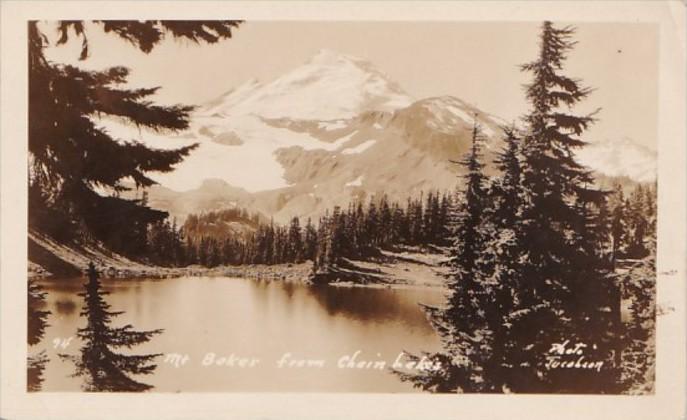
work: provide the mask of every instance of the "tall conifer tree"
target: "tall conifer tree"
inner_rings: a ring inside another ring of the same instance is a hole
[[[73,361],[76,367],[75,376],[84,377],[84,386],[85,391],[128,392],[137,392],[149,390],[152,386],[135,380],[131,375],[151,374],[156,368],[154,361],[159,354],[136,355],[117,353],[114,349],[123,347],[130,348],[149,341],[153,336],[159,334],[163,330],[134,331],[132,326],[115,327],[111,326],[112,318],[123,313],[110,311],[110,307],[102,298],[109,293],[102,290],[98,274],[91,262],[88,269],[88,282],[84,284],[84,291],[78,294],[84,298],[85,305],[81,315],[87,318],[86,326],[78,330],[77,334],[83,344],[79,355],[59,355],[63,358]]]
[[[599,269],[599,256],[588,253],[588,247],[584,246],[594,214],[592,209],[597,208],[604,198],[604,193],[592,187],[594,181],[590,172],[575,160],[575,150],[585,145],[580,136],[593,121],[593,115],[578,116],[565,112],[588,96],[591,90],[580,86],[579,81],[561,74],[566,56],[576,43],[571,40],[575,30],[571,27],[557,28],[547,21],[542,24],[539,55],[535,61],[522,66],[523,70],[532,73],[533,79],[525,92],[532,108],[525,119],[528,130],[522,146],[522,163],[523,210],[521,224],[523,235],[523,250],[522,283],[518,288],[519,310],[515,311],[509,322],[520,353],[512,362],[518,373],[518,382],[510,385],[517,391],[532,392],[555,389],[571,389],[563,383],[567,378],[558,378],[544,369],[548,349],[555,343],[560,343],[567,339],[585,342],[590,348],[598,343],[589,340],[600,340],[605,320],[599,311],[607,295],[607,280]],[[573,386],[568,375],[568,385]]]
[[[486,239],[482,231],[482,226],[486,195],[483,165],[480,161],[482,136],[476,123],[472,135],[472,148],[466,157],[458,163],[466,168],[467,173],[464,177],[466,181],[463,199],[457,209],[455,217],[457,224],[454,233],[454,242],[451,248],[451,278],[449,284],[449,293],[445,307],[426,307],[432,325],[442,340],[444,351],[426,356],[433,361],[442,365],[442,370],[415,373],[399,372],[401,379],[413,382],[418,388],[438,392],[491,392],[494,385],[486,375],[485,368],[491,353],[493,330],[488,323],[486,309],[493,298],[490,294],[490,288],[485,282],[487,277],[481,272],[482,264],[480,257]],[[412,360],[418,356],[410,356]]]
[[[114,67],[100,71],[88,71],[78,67],[50,62],[45,55],[48,40],[37,21],[30,21],[28,25],[29,59],[29,143],[30,163],[29,184],[32,209],[39,209],[31,216],[32,228],[47,229],[54,224],[68,226],[59,232],[64,240],[91,235],[106,242],[112,249],[132,255],[141,254],[145,251],[145,239],[148,225],[165,218],[167,213],[152,210],[143,202],[119,198],[119,193],[127,189],[123,181],[130,180],[138,187],[147,187],[155,183],[149,176],[149,172],[168,172],[194,149],[194,145],[169,150],[153,149],[138,141],[117,137],[97,124],[100,118],[114,118],[137,127],[160,132],[171,132],[187,129],[191,107],[182,105],[162,106],[154,104],[149,98],[160,88],[127,88],[128,68]],[[230,37],[240,21],[94,21],[89,25],[81,21],[61,21],[56,24],[59,37],[57,44],[64,44],[74,36],[82,41],[81,61],[89,55],[88,31],[97,28],[121,38],[145,53],[149,52],[167,35],[197,43],[214,43]],[[96,191],[107,191],[110,195],[102,195]]]

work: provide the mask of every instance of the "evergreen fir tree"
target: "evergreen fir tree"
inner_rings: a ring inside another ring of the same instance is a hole
[[[302,234],[299,220],[297,217],[293,217],[290,224],[288,234],[286,246],[287,250],[285,257],[286,261],[298,263],[302,261],[304,250],[303,252]]]
[[[416,200],[411,201],[411,206],[412,210],[408,211],[410,236],[410,243],[413,245],[417,245],[421,243],[424,239],[423,234],[423,199],[422,195]]]
[[[390,239],[391,243],[396,244],[404,242],[407,238],[407,227],[405,214],[402,208],[397,202],[392,205],[392,217],[390,233]]]
[[[304,255],[306,259],[313,260],[315,259],[317,243],[317,232],[312,223],[311,219],[308,218],[305,229],[304,236]]]
[[[611,208],[610,223],[612,247],[611,248],[611,258],[612,266],[615,267],[616,261],[619,257],[625,253],[627,245],[627,232],[625,208],[625,201],[622,188],[618,183],[609,199]]]
[[[623,325],[623,346],[620,381],[623,392],[630,394],[646,394],[654,391],[656,354],[655,339],[656,325],[656,235],[653,231],[647,238],[648,255],[640,261],[632,263],[627,270],[620,275],[620,279],[623,286],[622,297],[632,303],[628,309],[632,315],[628,323]]]
[[[428,191],[424,207],[423,220],[422,224],[423,228],[421,236],[423,240],[429,242],[432,236],[432,226],[433,222],[432,213],[433,195],[432,191]]]
[[[647,221],[648,236],[650,236],[656,231],[657,225],[657,186],[655,182],[645,190],[646,195],[645,198],[645,206]]]
[[[356,245],[355,256],[358,257],[362,256],[363,249],[369,245],[369,239],[366,230],[366,215],[364,210],[362,201],[358,201],[356,205],[354,220],[356,221],[354,227],[354,242]]]
[[[274,260],[274,245],[275,235],[274,224],[272,220],[269,226],[265,227],[262,232],[262,240],[259,246],[262,248],[262,253],[259,260],[256,262],[266,264],[272,264]]]
[[[186,262],[191,265],[198,264],[198,259],[197,248],[190,237],[186,238],[184,249],[185,247]]]
[[[630,258],[642,258],[646,256],[648,252],[644,242],[647,235],[649,211],[646,206],[646,194],[644,189],[640,183],[635,189],[631,195],[629,203],[629,218],[630,232],[628,248],[628,253]]]
[[[519,159],[519,138],[514,127],[504,127],[506,147],[496,156],[495,165],[501,174],[500,178],[495,182],[492,196],[493,204],[494,221],[498,227],[513,229],[516,225],[521,209],[521,165]]]
[[[113,318],[123,312],[112,312],[109,305],[104,301],[103,296],[109,293],[102,290],[98,274],[94,265],[90,262],[88,270],[88,282],[84,284],[84,291],[78,294],[84,298],[85,306],[81,313],[87,320],[86,326],[78,329],[77,334],[83,345],[78,356],[68,355],[60,355],[61,357],[73,361],[76,367],[75,376],[84,376],[84,391],[131,392],[137,392],[149,390],[153,387],[133,379],[130,375],[151,374],[157,366],[152,361],[161,354],[134,355],[115,353],[115,348],[123,347],[130,348],[149,341],[153,336],[162,332],[161,329],[141,332],[132,330],[133,326],[114,327],[110,325]]]
[[[390,242],[391,230],[391,222],[392,216],[391,209],[388,198],[386,194],[384,194],[381,199],[380,203],[379,214],[379,232],[378,237],[380,245],[386,245]]]
[[[499,152],[494,162],[501,175],[491,185],[488,194],[490,206],[485,212],[484,218],[488,221],[482,229],[489,229],[487,243],[484,253],[491,266],[484,270],[490,274],[493,287],[494,300],[487,312],[489,323],[493,330],[493,354],[485,369],[486,375],[495,382],[495,388],[502,387],[508,388],[512,381],[509,360],[513,352],[518,350],[513,346],[514,339],[506,321],[518,302],[518,288],[522,286],[522,267],[520,259],[520,253],[522,249],[522,230],[519,223],[522,207],[520,148],[520,138],[514,127],[504,127],[505,139],[505,148]]]
[[[221,250],[218,242],[215,238],[210,238],[209,243],[208,263],[207,264],[208,267],[215,267],[221,264]]]
[[[599,301],[607,296],[608,279],[600,269],[595,257],[577,244],[588,240],[579,236],[580,229],[588,226],[592,212],[584,210],[591,206],[597,206],[604,198],[603,192],[593,189],[592,174],[574,159],[574,150],[586,144],[579,137],[593,121],[593,115],[575,116],[561,111],[563,106],[570,108],[589,95],[591,89],[580,87],[579,81],[560,74],[567,53],[574,45],[572,28],[556,28],[549,22],[543,22],[539,56],[534,62],[523,65],[521,69],[533,73],[533,80],[527,87],[527,96],[532,108],[525,120],[528,126],[522,149],[523,162],[521,175],[524,195],[522,221],[524,263],[522,267],[522,284],[518,288],[519,309],[515,310],[509,321],[519,354],[510,361],[517,371],[517,382],[510,384],[512,389],[523,392],[537,392],[546,390],[573,391],[576,385],[592,385],[581,380],[571,384],[570,376],[559,379],[545,369],[545,358],[550,347],[567,339],[583,342],[590,346],[597,345],[607,327],[606,320],[599,311]],[[605,345],[607,354],[613,350]]]
[[[609,269],[612,269],[612,260],[611,256],[612,250],[612,239],[611,230],[612,220],[608,205],[608,197],[599,203],[596,222],[592,234],[596,236],[596,241],[598,249],[598,253]]]
[[[147,229],[149,225],[166,217],[166,213],[151,209],[139,200],[129,200],[119,197],[119,193],[127,189],[122,180],[131,179],[137,187],[147,187],[155,183],[147,174],[152,171],[169,172],[197,146],[192,145],[175,149],[153,149],[138,141],[117,138],[97,124],[100,118],[112,117],[141,128],[162,132],[171,132],[187,129],[190,107],[181,105],[167,106],[154,105],[149,99],[159,88],[126,89],[122,87],[127,81],[129,70],[123,67],[115,67],[99,71],[89,71],[69,65],[56,64],[47,60],[44,53],[49,41],[35,20],[28,23],[29,58],[29,147],[30,159],[29,186],[32,200],[30,209],[42,209],[33,213],[31,228],[46,230],[58,218],[69,228],[50,231],[64,235],[61,240],[92,236],[103,241],[115,250],[130,255],[145,255]],[[91,25],[120,37],[147,54],[168,34],[195,42],[214,43],[231,37],[233,29],[238,26],[239,21],[94,21]],[[73,35],[82,40],[81,60],[88,57],[87,25],[81,21],[61,21],[56,24],[59,36],[58,44],[65,44]],[[103,196],[95,190],[109,191],[110,196]]]
[[[314,260],[313,268],[314,274],[326,273],[330,270],[332,265],[331,238],[330,218],[327,211],[326,216],[321,217],[318,224],[317,237],[317,247],[316,256]]]
[[[339,264],[343,255],[344,243],[345,221],[343,215],[339,206],[335,206],[332,212],[328,227],[328,261],[330,265],[335,266]]]
[[[379,229],[380,225],[379,216],[375,202],[374,196],[369,201],[365,222],[365,234],[366,241],[364,241],[367,245],[374,246],[378,245],[379,239]]]
[[[346,220],[344,232],[344,254],[355,259],[360,256],[360,241],[358,235],[360,228],[359,224],[361,223],[356,214],[356,204],[350,201],[346,214]]]
[[[474,124],[471,150],[466,158],[458,162],[466,168],[464,198],[456,214],[457,225],[454,235],[454,242],[451,248],[451,277],[449,285],[449,293],[446,308],[426,307],[432,325],[442,340],[444,351],[436,354],[426,355],[430,360],[442,364],[442,370],[417,373],[399,372],[401,379],[413,382],[416,387],[436,392],[492,392],[495,385],[490,377],[485,376],[485,370],[491,355],[493,331],[487,318],[487,309],[494,298],[482,269],[483,262],[480,257],[485,239],[482,229],[486,195],[483,165],[480,161],[480,150],[482,139],[478,125]],[[416,206],[414,212],[420,207]]]
[[[447,245],[449,238],[449,218],[450,210],[452,205],[450,196],[448,193],[444,193],[442,196],[439,213],[439,220],[438,224],[439,228],[438,236],[439,240],[438,245]]]
[[[444,366],[440,371],[415,374],[401,373],[401,379],[413,381],[417,387],[434,391],[492,392],[613,392],[617,390],[618,369],[613,356],[619,351],[613,332],[618,330],[620,298],[617,287],[603,261],[602,245],[605,240],[600,229],[605,193],[594,189],[591,173],[575,161],[574,150],[585,144],[579,137],[593,120],[592,116],[579,117],[561,112],[562,106],[572,107],[591,92],[578,86],[578,81],[559,74],[566,54],[573,45],[571,28],[556,29],[546,21],[542,27],[540,55],[535,62],[524,65],[523,70],[534,72],[534,80],[526,89],[533,110],[526,116],[527,130],[522,137],[512,130],[506,130],[506,148],[496,160],[502,176],[490,182],[485,179],[479,159],[479,132],[475,126],[472,152],[463,163],[467,170],[465,191],[457,196],[450,222],[454,229],[455,241],[451,251],[452,278],[447,308],[428,308],[432,324],[442,339],[446,351],[426,356]],[[549,349],[566,341],[588,345],[586,357],[605,362],[601,375],[581,370],[549,371],[545,365]],[[409,202],[409,213],[416,211]]]
[[[203,266],[207,266],[208,262],[209,248],[208,239],[204,237],[198,242],[197,255],[198,264]]]

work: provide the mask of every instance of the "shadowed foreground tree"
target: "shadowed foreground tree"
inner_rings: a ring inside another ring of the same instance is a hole
[[[542,24],[539,54],[536,60],[521,67],[532,74],[534,80],[525,88],[531,111],[525,116],[526,128],[522,135],[506,129],[506,147],[496,163],[502,178],[483,180],[477,163],[467,161],[468,175],[467,187],[457,219],[456,241],[452,249],[454,269],[446,308],[428,308],[428,315],[444,346],[444,352],[423,355],[443,368],[416,372],[397,372],[402,378],[425,390],[437,392],[603,393],[620,392],[618,361],[620,326],[620,295],[603,254],[606,239],[599,224],[606,193],[593,188],[594,179],[590,171],[575,160],[575,151],[586,144],[580,137],[593,121],[593,115],[575,116],[569,110],[589,94],[591,90],[580,86],[579,81],[560,74],[567,54],[575,44],[571,39],[575,29],[554,27],[549,21]]]
[[[127,88],[129,69],[120,66],[98,71],[88,71],[78,67],[49,62],[43,53],[49,42],[41,28],[54,26],[59,36],[58,45],[67,43],[72,36],[82,40],[81,60],[85,60],[89,53],[87,31],[100,29],[123,39],[147,54],[169,34],[176,39],[185,39],[195,43],[214,43],[230,37],[241,21],[95,21],[88,25],[81,21],[63,21],[41,24],[32,20],[28,24],[29,56],[29,153],[30,225],[63,241],[90,236],[103,241],[114,250],[131,255],[140,255],[145,249],[147,226],[168,217],[166,213],[151,209],[139,200],[128,200],[119,197],[119,193],[128,189],[124,182],[132,182],[137,188],[150,186],[155,183],[147,174],[151,172],[169,172],[195,148],[196,144],[174,149],[152,149],[139,141],[119,137],[102,126],[101,121],[115,120],[124,124],[157,132],[177,132],[187,128],[192,107],[183,105],[159,106],[149,99],[160,88]]]
[[[621,379],[622,385],[628,394],[645,394],[654,392],[654,385],[656,354],[655,345],[656,303],[655,299],[656,293],[656,236],[654,231],[646,244],[650,255],[639,261],[632,261],[627,271],[620,275],[623,280],[623,298],[632,302],[628,310],[632,314],[631,319],[624,327]]]
[[[489,305],[493,307],[494,289],[488,282],[489,259],[483,258],[488,235],[484,228],[486,224],[484,220],[487,192],[481,159],[481,144],[483,140],[477,124],[473,128],[471,152],[459,163],[467,169],[466,185],[454,214],[455,221],[454,242],[451,248],[449,293],[445,307],[425,307],[431,324],[441,339],[444,352],[423,355],[435,365],[441,365],[441,369],[417,373],[395,372],[405,381],[410,381],[422,389],[434,392],[492,392],[492,381],[487,376],[491,360],[495,327],[490,321]],[[421,357],[409,355],[411,361],[419,361]]]
[[[84,292],[78,294],[84,298],[85,306],[81,313],[87,320],[86,326],[77,330],[77,336],[83,343],[79,355],[59,355],[64,359],[70,360],[76,365],[76,371],[73,376],[85,378],[82,386],[85,391],[126,392],[139,392],[149,390],[152,386],[135,380],[130,375],[152,374],[157,365],[152,362],[159,354],[135,355],[116,353],[114,349],[123,347],[129,349],[137,345],[147,342],[155,335],[161,333],[161,329],[140,332],[132,330],[133,326],[129,324],[122,327],[114,327],[110,325],[113,318],[123,313],[110,311],[110,305],[104,301],[103,296],[110,293],[101,290],[101,285],[95,266],[91,263],[88,269],[88,282],[84,284]]]
[[[528,128],[522,146],[522,177],[523,207],[520,222],[522,229],[522,281],[518,286],[518,304],[508,322],[515,333],[513,346],[517,352],[509,361],[517,374],[507,386],[511,389],[524,392],[614,392],[617,376],[611,356],[617,348],[608,332],[618,331],[620,296],[602,256],[597,221],[606,193],[594,188],[594,178],[590,170],[575,160],[576,151],[587,145],[581,136],[594,121],[594,114],[581,116],[572,114],[571,109],[591,93],[591,89],[581,86],[580,81],[562,74],[563,64],[576,42],[572,40],[575,30],[571,27],[558,28],[545,21],[541,28],[539,57],[521,68],[532,75],[532,82],[526,86],[526,95],[531,108],[525,119]],[[547,363],[553,345],[567,340],[572,347],[579,343],[585,345],[584,357],[605,362],[602,372],[580,369],[548,369]]]

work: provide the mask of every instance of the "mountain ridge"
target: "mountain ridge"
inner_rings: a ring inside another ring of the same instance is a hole
[[[478,122],[485,137],[484,160],[490,162],[501,147],[503,120],[481,110],[458,97],[447,95],[416,100],[405,93],[401,87],[367,61],[325,49],[302,65],[267,83],[250,80],[206,103],[193,116],[190,130],[183,135],[183,141],[200,143],[200,147],[172,173],[160,178],[164,186],[166,176],[187,187],[183,193],[156,188],[150,190],[150,204],[181,219],[193,212],[239,206],[285,221],[292,217],[315,217],[331,207],[385,193],[394,201],[402,201],[423,191],[455,189],[462,169],[448,161],[460,159],[469,149],[473,123]],[[587,152],[581,152],[580,161],[596,172],[608,171],[607,176],[633,178],[637,181],[648,182],[655,171],[655,158],[630,139],[620,142],[592,143]],[[222,185],[202,186],[203,179],[221,179],[234,190]],[[633,158],[628,166],[623,153]],[[493,172],[493,167],[487,164],[487,170]]]

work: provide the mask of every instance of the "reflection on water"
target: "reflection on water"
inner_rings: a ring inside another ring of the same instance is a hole
[[[441,292],[434,289],[401,290],[360,288],[312,287],[291,283],[230,278],[194,278],[158,279],[105,279],[98,281],[97,296],[108,293],[107,303],[125,311],[115,318],[102,298],[96,299],[87,292],[80,299],[78,294],[83,288],[83,279],[43,280],[41,284],[48,293],[46,301],[52,312],[43,347],[50,354],[64,354],[76,363],[78,376],[73,377],[73,364],[52,356],[46,366],[44,391],[108,390],[125,384],[131,390],[142,390],[144,385],[163,392],[281,391],[360,392],[417,392],[389,371],[400,353],[441,348],[418,303],[439,304],[443,298]],[[135,337],[136,352],[148,356],[132,356],[125,348],[120,355],[108,350],[114,343],[123,344],[125,334],[131,339],[132,328],[151,330]],[[143,384],[131,378],[139,373],[150,373]],[[148,357],[161,353],[156,370]],[[149,340],[158,327],[164,327],[165,332]],[[89,313],[87,327],[83,328],[83,314]],[[129,382],[114,370],[124,370]]]
[[[418,302],[412,298],[416,295],[400,290],[392,289],[384,290],[359,287],[355,288],[327,287],[314,287],[309,290],[314,298],[320,303],[330,316],[342,315],[348,318],[363,322],[396,321],[402,322],[409,328],[424,328],[427,324],[426,315],[421,311],[415,310]]]
[[[48,326],[47,322],[47,318],[50,312],[41,309],[45,304],[46,294],[40,286],[33,281],[29,281],[28,288],[27,313],[28,311],[27,325],[28,329],[27,340],[29,347],[29,353],[27,357],[27,390],[31,392],[36,391],[40,391],[43,380],[43,372],[48,361],[48,358],[45,350],[34,352],[31,349],[41,342],[45,334],[45,331]]]
[[[76,305],[73,301],[69,300],[65,300],[67,301],[59,301],[55,302],[55,308],[57,313],[64,315],[70,315],[76,312]]]
[[[114,352],[114,349],[121,348],[129,349],[149,341],[154,336],[163,330],[135,331],[130,323],[119,328],[111,326],[112,318],[125,313],[109,311],[110,307],[102,297],[110,293],[102,291],[100,279],[92,263],[88,272],[88,280],[84,285],[84,291],[78,294],[84,298],[85,305],[80,315],[86,318],[87,322],[86,326],[77,330],[77,336],[83,342],[78,355],[60,354],[63,359],[71,360],[77,366],[74,376],[83,378],[82,388],[86,391],[137,392],[149,390],[152,386],[133,379],[131,375],[151,374],[157,366],[152,361],[162,354],[133,355]],[[75,304],[58,301],[56,305],[63,308],[75,307]],[[58,311],[67,315],[64,311]]]
[[[43,374],[45,367],[49,360],[44,350],[35,354],[27,356],[27,391],[32,392],[41,391],[44,378]]]
[[[41,310],[45,307],[45,301],[47,293],[37,284],[33,281],[29,281],[28,286],[28,293],[27,310],[28,314],[27,323],[28,329],[27,340],[29,345],[32,346],[38,344],[43,338],[48,325],[47,318],[50,313],[50,311]]]

